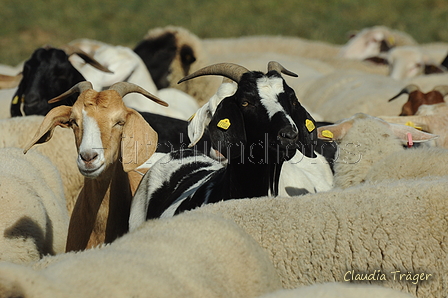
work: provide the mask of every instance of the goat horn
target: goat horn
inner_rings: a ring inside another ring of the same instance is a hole
[[[22,79],[23,76],[22,73],[19,73],[18,75],[12,76],[0,74],[0,89],[8,89],[17,87]]]
[[[445,97],[448,93],[448,86],[446,85],[441,85],[434,87],[434,89],[432,90],[440,92],[443,97]]]
[[[143,88],[135,84],[127,82],[119,82],[114,84],[108,89],[117,91],[120,95],[122,97],[123,97],[129,93],[135,92],[141,94],[159,104],[164,106],[168,106],[168,103],[160,99],[154,95],[150,93]]]
[[[293,77],[298,77],[298,75],[293,72],[290,71],[285,68],[279,63],[275,61],[270,61],[268,64],[268,72],[274,70],[278,72],[278,73],[282,73]]]
[[[405,86],[399,93],[387,101],[389,101],[389,102],[399,97],[400,95],[405,94],[410,94],[411,92],[418,91],[420,90],[418,86],[414,84],[410,84],[410,85]]]
[[[113,72],[99,62],[95,59],[94,59],[92,55],[88,54],[78,47],[71,45],[66,45],[60,48],[67,52],[65,53],[69,56],[75,54],[82,58],[85,62],[100,70],[104,72],[110,73],[114,73]]]
[[[242,66],[236,64],[230,63],[220,63],[212,65],[203,68],[181,79],[178,84],[196,77],[207,75],[220,75],[228,78],[238,83],[244,73],[249,72],[249,70]]]
[[[79,82],[79,83],[75,85],[67,91],[60,95],[48,101],[48,103],[54,103],[59,101],[75,93],[81,93],[85,91],[86,90],[93,89],[91,82],[87,81],[82,81],[84,82]]]

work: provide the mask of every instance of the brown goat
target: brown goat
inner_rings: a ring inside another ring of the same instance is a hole
[[[46,115],[35,136],[26,147],[24,153],[35,144],[44,143],[50,139],[56,126],[73,128],[78,153],[77,164],[80,171],[84,176],[84,185],[79,195],[70,219],[67,241],[66,251],[80,250],[111,242],[128,231],[128,223],[132,193],[131,185],[135,187],[140,181],[130,181],[130,179],[141,179],[140,175],[128,176],[130,172],[143,163],[154,153],[157,145],[157,134],[138,112],[125,106],[122,99],[128,93],[137,92],[158,103],[163,105],[167,104],[137,85],[122,82],[112,85],[109,90],[98,92],[93,90],[90,82],[81,82],[76,85],[66,92],[50,101],[55,102],[76,92],[81,93],[73,106],[59,106],[53,109]]]
[[[410,84],[405,87],[396,95],[389,100],[389,102],[397,98],[403,94],[408,94],[408,101],[403,105],[401,113],[399,116],[408,116],[415,115],[417,111],[421,105],[430,105],[444,102],[444,98],[448,93],[448,86],[444,85],[434,87],[434,89],[426,93],[424,93],[420,90],[418,86],[414,84]]]

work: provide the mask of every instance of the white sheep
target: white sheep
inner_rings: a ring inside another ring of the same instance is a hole
[[[0,162],[2,166],[0,170],[0,261],[5,261],[24,264],[36,261],[48,254],[52,255],[64,252],[68,226],[68,216],[62,183],[59,173],[49,159],[37,152],[32,152],[28,155],[24,156],[20,148],[1,148],[0,153]]]
[[[168,26],[150,29],[139,44],[133,49],[143,60],[150,72],[152,77],[159,89],[172,87],[178,89],[194,97],[200,107],[213,95],[219,85],[221,79],[210,77],[201,77],[194,81],[188,81],[182,84],[177,83],[184,77],[210,64],[207,53],[205,52],[200,39],[195,35],[185,28],[174,26]]]
[[[412,295],[388,288],[378,285],[345,283],[329,282],[330,283],[314,284],[309,286],[299,287],[295,289],[284,289],[280,290],[260,296],[259,298],[341,298],[339,297],[348,298],[357,298],[361,297],[366,298],[412,298]]]
[[[76,199],[83,184],[83,177],[80,173],[76,165],[77,152],[75,145],[75,139],[72,133],[68,133],[64,130],[59,128],[54,130],[53,139],[49,141],[47,145],[43,146],[37,145],[29,151],[36,151],[47,157],[58,170],[63,183],[65,197],[67,201],[67,209],[70,215],[75,205]],[[34,134],[34,130],[42,123],[44,116],[25,116],[0,120],[0,148],[10,147],[25,148],[25,147]]]
[[[343,282],[372,283],[409,293],[418,297],[441,297],[440,293],[447,293],[448,278],[447,273],[448,258],[445,248],[448,244],[446,193],[448,189],[448,177],[429,177],[371,184],[363,184],[342,190],[336,189],[325,192],[303,195],[300,199],[282,198],[258,198],[226,201],[208,205],[195,209],[190,213],[211,213],[232,219],[254,237],[261,246],[268,251],[282,281],[283,287],[288,289],[326,282]]]
[[[300,99],[302,103],[313,111],[317,113],[326,121],[334,122],[340,119],[349,117],[356,113],[367,113],[374,116],[384,115],[391,116],[399,114],[403,103],[399,101],[393,101],[389,103],[386,101],[391,98],[407,84],[403,82],[392,80],[388,77],[376,74],[372,74],[354,70],[347,69],[336,71],[315,80],[307,89]]]
[[[394,48],[387,52],[374,57],[367,58],[367,60],[376,61],[389,65],[389,76],[396,80],[401,80],[420,76],[425,74],[442,73],[448,71],[440,64],[443,58],[438,61],[432,56],[441,56],[436,52],[435,54],[431,53],[429,49],[425,49],[418,46],[402,46]],[[447,47],[446,51],[448,51]]]
[[[372,27],[365,28],[358,32],[355,32],[348,42],[341,48],[338,55],[344,58],[361,60],[369,57],[378,55],[382,52],[386,52],[395,46],[412,45],[416,45],[417,43],[411,36],[403,32],[391,29],[385,26],[374,26]]]
[[[234,223],[218,216],[195,214],[185,214],[169,219],[149,221],[136,231],[126,235],[109,245],[76,253],[72,252],[43,260],[43,265],[35,264],[36,271],[29,267],[6,263],[0,264],[0,298],[13,297],[28,297],[32,298],[49,297],[132,297],[219,297],[223,298],[234,297],[257,297],[281,288],[280,280],[266,252],[259,246],[255,240]]]
[[[448,106],[446,102],[430,105],[421,105],[414,116],[379,116],[383,119],[391,123],[404,124],[408,123],[421,128],[431,133],[435,134],[439,136],[434,142],[436,146],[444,148],[448,148],[448,133],[447,129],[448,125]]]
[[[380,119],[366,114],[358,113],[351,117],[340,121],[333,125],[324,126],[318,127],[318,137],[338,142],[339,153],[334,163],[334,183],[335,187],[345,188],[356,185],[365,181],[370,169],[380,161],[385,158],[394,153],[403,153],[404,150],[403,145],[407,145],[409,133],[412,138],[412,142],[422,142],[432,140],[438,136],[430,134],[405,125],[390,124]],[[399,158],[395,158],[384,164],[384,176],[391,180],[395,177],[386,175],[389,168],[398,167],[393,172],[401,170],[411,174],[415,172],[415,177],[420,177],[417,173],[423,169],[413,165],[414,159]],[[431,152],[428,153],[427,148],[417,149],[418,153],[413,154],[419,159],[419,155],[423,162],[431,162],[427,159],[435,158]],[[448,157],[445,161],[441,156],[431,164],[440,164],[443,175],[448,174],[445,169],[448,164]],[[415,161],[418,165],[421,162]],[[405,155],[409,158],[411,155]]]

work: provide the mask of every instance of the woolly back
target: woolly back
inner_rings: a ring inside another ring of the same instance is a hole
[[[362,118],[359,117],[354,119],[352,126],[340,141],[338,155],[335,162],[334,167],[335,174],[334,179],[335,187],[340,187],[344,188],[356,185],[364,181],[367,173],[374,163],[387,156],[395,152],[404,150],[401,141],[394,134],[387,123],[377,118],[369,117]]]

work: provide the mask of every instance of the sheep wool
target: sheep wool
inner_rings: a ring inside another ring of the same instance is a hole
[[[259,246],[257,242],[233,222],[217,216],[202,214],[182,214],[173,218],[149,221],[136,231],[126,235],[109,245],[98,248],[55,256],[53,261],[45,260],[45,265],[36,270],[28,267],[5,263],[0,264],[0,297],[25,297],[29,298],[48,297],[157,297],[224,297],[256,297],[280,289],[281,285],[279,278],[266,252]]]
[[[37,152],[31,152],[27,155],[23,154],[20,148],[1,148],[0,153],[0,162],[3,166],[0,170],[0,229],[2,236],[0,240],[0,261],[5,261],[23,264],[36,261],[48,254],[64,253],[68,226],[68,216],[62,184],[58,171],[47,158]]]
[[[368,285],[345,283],[334,283],[317,284],[309,286],[296,288],[297,289],[283,289],[258,297],[261,298],[338,298],[342,297],[347,298],[360,298],[358,297],[367,298],[412,298],[412,295],[388,288],[375,285]]]
[[[395,181],[391,183],[365,184],[345,189],[305,195],[295,199],[287,198],[261,198],[233,200],[207,205],[189,212],[218,214],[226,218],[232,219],[257,240],[260,245],[268,251],[285,288],[292,288],[327,282],[341,282],[370,283],[399,290],[420,297],[445,297],[448,292],[448,256],[445,251],[448,244],[448,231],[446,195],[448,188],[448,176]]]
[[[74,136],[70,130],[58,128],[54,130],[54,135],[47,145],[37,145],[29,151],[36,151],[49,158],[52,163],[58,170],[63,182],[64,192],[67,202],[67,208],[70,215],[75,203],[79,192],[83,185],[83,177],[79,171],[76,162],[77,154]],[[24,117],[17,117],[0,120],[0,148],[11,147],[24,148],[29,141],[34,135],[36,129],[42,122],[44,116],[26,116]]]

